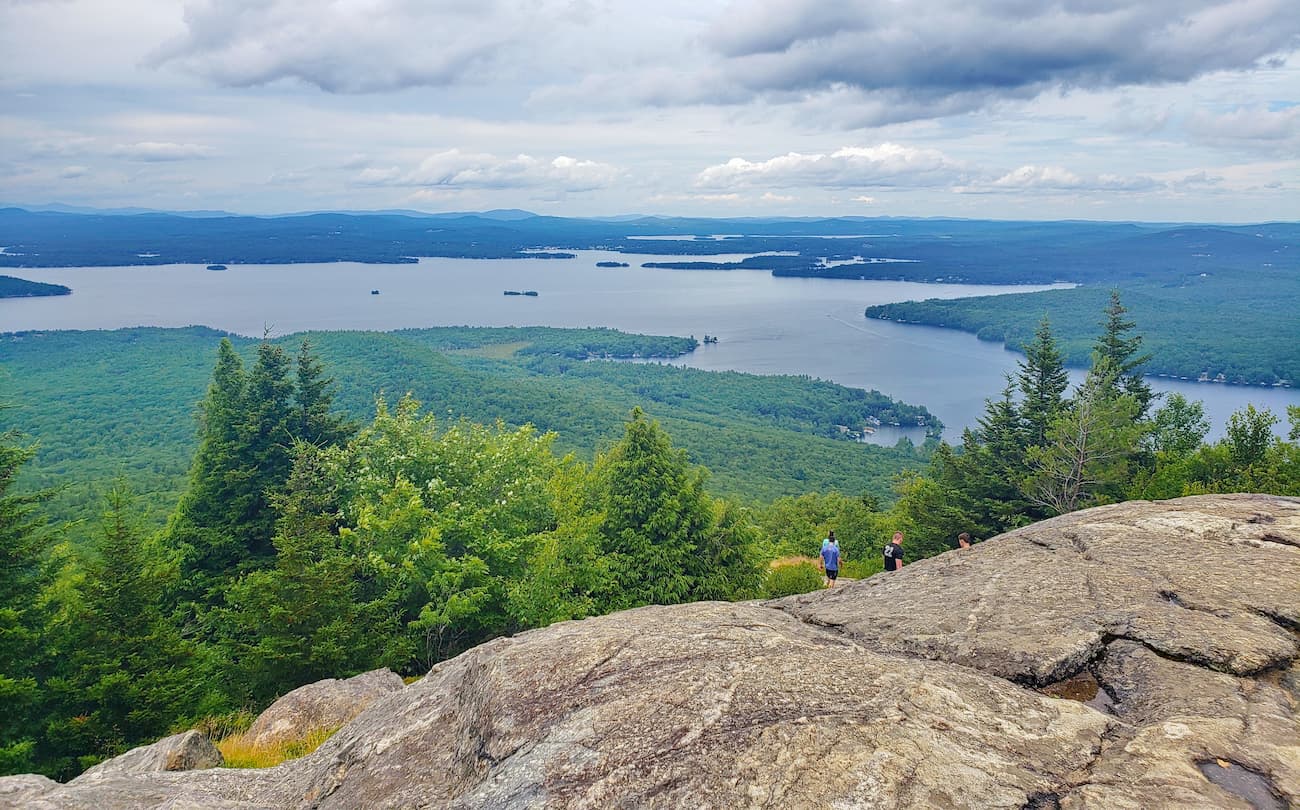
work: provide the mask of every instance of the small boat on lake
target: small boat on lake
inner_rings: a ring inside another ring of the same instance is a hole
[[[380,291],[377,289],[372,289],[370,292],[371,295],[379,295]]]

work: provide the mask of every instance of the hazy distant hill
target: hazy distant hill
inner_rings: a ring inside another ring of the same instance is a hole
[[[630,253],[690,256],[779,251],[796,255],[752,260],[747,264],[794,276],[986,283],[1038,283],[1062,280],[1080,283],[1109,283],[1138,278],[1170,278],[1194,273],[1273,266],[1297,266],[1300,225],[1279,223],[1251,226],[1158,226],[1146,224],[1081,222],[999,222],[975,220],[830,218],[718,219],[647,217],[631,219],[578,219],[551,217],[513,209],[473,213],[426,214],[408,211],[362,214],[329,212],[266,217],[204,215],[73,213],[0,209],[0,242],[12,255],[0,254],[0,266],[86,266],[187,263],[409,262],[420,256],[519,258],[536,249],[605,249]],[[682,239],[648,240],[644,236],[678,236]],[[905,260],[887,263],[867,261],[882,258]],[[742,266],[722,263],[716,270]]]

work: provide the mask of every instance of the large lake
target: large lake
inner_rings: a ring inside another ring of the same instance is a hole
[[[1045,289],[1033,286],[940,285],[903,282],[778,278],[765,271],[681,271],[641,268],[641,262],[692,259],[582,251],[575,260],[514,260],[428,259],[409,265],[326,264],[235,265],[223,273],[194,266],[26,269],[6,272],[33,280],[64,284],[74,289],[73,296],[0,300],[0,331],[202,325],[253,336],[311,330],[367,329],[378,330],[447,325],[588,327],[603,326],[634,332],[720,338],[674,363],[702,369],[775,374],[804,374],[862,388],[873,388],[910,403],[924,404],[944,421],[950,441],[982,413],[985,399],[997,396],[1021,356],[953,330],[866,320],[862,314],[867,305],[924,298],[947,298]],[[1228,415],[1249,402],[1285,417],[1286,405],[1300,405],[1300,391],[1185,383],[1152,378],[1153,387],[1202,400],[1218,436]],[[891,444],[902,434],[919,440],[921,432],[880,430],[873,440]],[[538,297],[503,296],[506,289],[539,291]],[[625,261],[628,268],[596,268],[596,261]],[[708,261],[727,261],[743,257],[709,256]]]

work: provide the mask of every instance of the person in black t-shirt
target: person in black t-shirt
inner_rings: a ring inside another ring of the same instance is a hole
[[[902,545],[904,534],[900,531],[896,531],[891,541],[884,549],[884,571],[896,571],[903,567],[904,552]]]

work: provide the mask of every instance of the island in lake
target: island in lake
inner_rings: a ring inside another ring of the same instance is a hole
[[[519,291],[515,290],[506,290],[502,293],[507,296],[523,296],[536,297],[540,294],[536,291],[532,290]]]
[[[601,261],[596,263],[596,267],[607,268],[626,268],[630,266],[630,264],[626,262],[610,261]]]
[[[206,270],[213,271],[224,271],[228,269],[227,265],[221,264],[210,264],[206,266]]]
[[[64,285],[36,282],[9,276],[0,275],[0,298],[70,295],[72,289]]]

